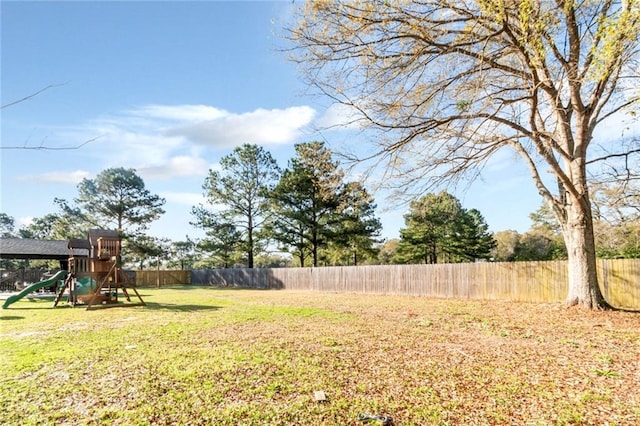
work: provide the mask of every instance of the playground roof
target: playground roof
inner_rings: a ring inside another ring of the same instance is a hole
[[[9,259],[41,259],[64,260],[68,259],[69,255],[68,240],[43,240],[20,238],[0,238],[0,258]],[[74,249],[74,256],[88,256],[88,250],[82,250]]]
[[[113,230],[93,229],[88,230],[88,240],[92,246],[97,246],[99,238],[112,239],[119,239],[119,235],[117,231]]]

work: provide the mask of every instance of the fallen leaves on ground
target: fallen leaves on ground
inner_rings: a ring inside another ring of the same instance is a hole
[[[610,311],[587,311],[559,306],[485,301],[436,300],[423,298],[279,291],[215,291],[203,288],[199,293],[190,289],[191,305],[220,303],[221,309],[170,311],[129,308],[124,321],[116,316],[109,322],[99,321],[100,313],[88,312],[81,326],[21,327],[3,332],[3,345],[21,345],[43,336],[27,335],[31,331],[46,334],[49,348],[58,356],[17,368],[16,352],[10,357],[15,366],[4,365],[2,388],[3,424],[55,423],[60,424],[207,424],[356,425],[358,412],[392,416],[396,425],[456,425],[537,424],[634,425],[640,423],[640,314]],[[152,293],[159,300],[170,295],[170,289]],[[81,350],[82,342],[93,344],[95,350]],[[320,390],[327,398],[318,402],[313,396]],[[75,357],[65,357],[64,344]],[[72,334],[76,341],[64,340]]]

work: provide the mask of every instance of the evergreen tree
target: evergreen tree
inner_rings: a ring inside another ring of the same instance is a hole
[[[15,226],[15,219],[11,216],[5,213],[0,213],[0,238],[15,238],[14,232]],[[0,258],[0,269],[14,269],[16,266],[16,262],[8,259],[4,259]]]
[[[168,263],[168,267],[176,268],[177,267],[181,270],[191,270],[196,259],[195,249],[196,247],[196,241],[191,240],[187,235],[185,241],[175,241],[171,243],[170,254],[171,257]]]
[[[236,237],[236,231],[240,232],[238,244],[234,244],[243,254],[247,267],[254,268],[254,257],[266,246],[267,236],[263,231],[271,220],[272,214],[269,196],[279,176],[279,168],[269,152],[256,145],[246,144],[235,149],[232,154],[224,157],[220,160],[221,172],[210,170],[203,186],[209,206],[221,207],[221,210],[213,211],[202,205],[193,208],[192,213],[197,220],[192,224],[209,231],[222,227],[228,237]],[[202,247],[220,248],[217,240],[210,243],[203,242]],[[207,233],[211,237],[216,238],[211,231]],[[225,262],[231,259],[225,256]]]
[[[328,244],[340,219],[337,213],[340,202],[339,195],[342,183],[343,173],[338,167],[338,163],[333,161],[331,151],[321,142],[308,142],[295,145],[296,155],[289,163],[272,195],[272,200],[276,215],[271,228],[272,236],[286,249],[291,251],[298,260],[300,266],[304,266],[307,258],[311,257],[313,266],[318,266],[320,250]]]
[[[145,186],[143,179],[137,175],[135,169],[111,168],[101,172],[93,179],[83,179],[78,185],[78,197],[74,199],[76,206],[70,206],[65,199],[55,199],[56,203],[60,206],[64,214],[74,217],[89,227],[117,230],[124,237],[132,237],[140,234],[147,229],[149,224],[160,217],[164,212],[163,207],[165,200],[157,195],[152,194]]]
[[[62,212],[62,214],[50,213],[40,218],[35,218],[32,223],[20,229],[18,232],[21,238],[47,239],[52,240],[64,240],[72,238],[86,238],[86,229],[78,218]]]
[[[152,268],[159,268],[165,258],[166,258],[170,251],[171,244],[169,239],[152,237],[145,235],[139,235],[134,239],[130,239],[128,245],[128,253],[129,251],[128,262],[131,264],[136,264],[139,269]]]
[[[428,194],[410,203],[410,211],[405,217],[406,228],[400,230],[400,241],[398,245],[397,260],[401,263],[412,263],[421,262],[432,264],[444,259],[445,252],[443,248],[449,235],[453,232],[452,227],[461,209],[459,201],[445,191],[439,194]]]
[[[337,259],[332,263],[357,265],[365,258],[375,259],[378,251],[376,247],[382,226],[379,219],[375,215],[375,205],[372,197],[360,182],[350,182],[345,184],[340,195],[340,204],[338,208],[339,220],[333,233],[330,246],[334,249],[334,255]]]
[[[204,253],[199,263],[204,267],[228,268],[236,266],[242,260],[242,251],[243,241],[242,234],[232,223],[222,222],[208,221],[206,229],[206,237],[197,243],[196,247],[199,252]]]
[[[164,212],[165,199],[152,193],[146,188],[143,180],[134,169],[116,168],[111,168],[102,171],[93,179],[83,179],[78,185],[78,197],[74,199],[75,205],[71,206],[66,200],[57,198],[53,201],[60,207],[63,213],[62,226],[67,226],[69,232],[80,238],[76,226],[81,226],[86,233],[86,228],[115,229],[123,240],[123,252],[135,252],[136,239],[143,239],[138,245],[146,245],[144,232],[148,227],[150,223],[158,219]]]
[[[453,262],[471,262],[478,259],[489,260],[493,249],[496,245],[493,235],[489,230],[488,225],[480,212],[476,209],[461,209],[457,220],[453,225],[453,237],[449,236],[447,246]]]
[[[8,238],[12,237],[14,232],[15,226],[15,219],[11,216],[10,216],[5,213],[0,213],[0,237],[4,238]]]
[[[405,217],[406,228],[401,229],[396,258],[400,263],[410,263],[421,262],[428,263],[472,261],[476,259],[489,259],[495,244],[493,236],[488,230],[488,226],[479,211],[474,209],[466,210],[454,196],[445,192],[438,194],[428,194],[410,204],[410,211]]]

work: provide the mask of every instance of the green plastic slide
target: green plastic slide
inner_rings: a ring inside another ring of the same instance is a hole
[[[9,297],[5,302],[2,307],[4,309],[8,308],[12,304],[17,301],[21,299],[25,296],[30,293],[38,290],[42,288],[54,285],[57,281],[65,278],[67,271],[62,270],[57,273],[49,279],[31,284],[20,292],[16,294]]]

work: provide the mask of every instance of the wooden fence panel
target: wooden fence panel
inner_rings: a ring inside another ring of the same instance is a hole
[[[41,268],[37,269],[25,269],[24,268],[17,270],[2,270],[2,273],[0,277],[0,288],[4,291],[14,291],[25,287],[30,284],[43,280],[57,272],[57,270],[50,271]]]
[[[636,259],[599,259],[597,263],[599,282],[606,300],[611,304],[616,307],[627,309],[640,309],[640,260]]]
[[[179,270],[137,270],[134,274],[134,281],[137,287],[157,287],[181,285],[186,285],[191,284],[191,271]]]
[[[566,261],[545,262],[518,262],[422,265],[379,265],[336,267],[257,269],[230,269],[193,271],[193,284],[272,289],[310,290],[314,291],[423,296],[423,297],[519,301],[541,303],[557,303],[565,300],[568,290],[568,274]],[[640,259],[598,260],[598,273],[601,287],[606,298],[613,306],[630,309],[640,309]]]

